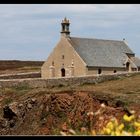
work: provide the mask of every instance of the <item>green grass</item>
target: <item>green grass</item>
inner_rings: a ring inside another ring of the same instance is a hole
[[[32,88],[29,88],[29,86],[25,84],[26,85],[20,85],[12,88],[18,91],[24,90],[28,90]]]
[[[4,98],[3,104],[6,105],[10,104],[13,100],[12,98],[6,98],[5,100]]]

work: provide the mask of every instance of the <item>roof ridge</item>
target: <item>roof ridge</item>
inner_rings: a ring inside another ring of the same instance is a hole
[[[111,39],[113,40],[109,39],[106,39],[94,38],[81,37],[76,37],[72,36],[74,37],[70,37],[71,40],[73,38],[78,39],[82,39],[95,40],[107,41],[111,41],[124,42],[123,40],[115,40]]]

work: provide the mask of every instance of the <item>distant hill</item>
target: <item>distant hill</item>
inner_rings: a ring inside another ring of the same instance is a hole
[[[0,60],[0,74],[14,74],[18,73],[33,72],[39,72],[43,63],[45,62],[43,61],[29,61],[13,60]]]
[[[0,70],[13,69],[14,69],[22,67],[33,66],[42,66],[42,65],[44,61],[27,61],[13,60],[0,60]]]

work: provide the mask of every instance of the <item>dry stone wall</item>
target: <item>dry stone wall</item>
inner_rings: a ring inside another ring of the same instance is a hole
[[[0,88],[11,87],[21,87],[38,88],[48,88],[55,87],[70,86],[74,86],[88,84],[95,84],[106,81],[111,80],[119,79],[124,77],[128,77],[136,74],[140,74],[140,72],[133,72],[129,73],[124,73],[108,75],[92,76],[75,77],[67,78],[58,78],[48,79],[36,78],[20,79],[14,79],[0,80]]]

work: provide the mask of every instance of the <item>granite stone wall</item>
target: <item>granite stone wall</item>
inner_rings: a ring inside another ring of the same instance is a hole
[[[140,72],[130,72],[132,73],[128,73],[112,74],[108,75],[92,76],[75,77],[67,78],[56,78],[50,79],[36,78],[20,79],[1,79],[0,82],[0,88],[11,87],[20,87],[37,88],[50,88],[55,87],[70,86],[74,86],[88,84],[95,84],[106,81],[111,80],[120,79],[122,78],[131,76],[136,74],[140,74]]]

